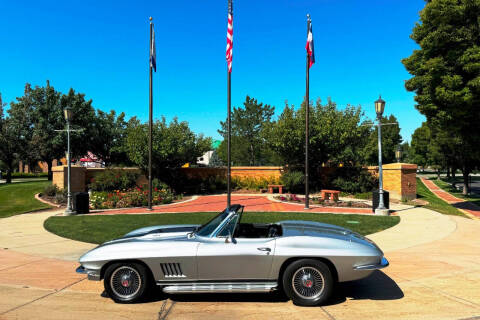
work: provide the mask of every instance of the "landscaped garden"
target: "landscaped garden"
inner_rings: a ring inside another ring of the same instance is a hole
[[[38,179],[38,181],[18,182],[10,184],[0,184],[0,218],[3,218],[27,212],[50,208],[50,206],[35,199],[34,195],[43,191],[45,187],[51,184],[51,182],[44,179]]]
[[[75,240],[97,244],[120,237],[132,230],[143,227],[157,225],[186,224],[203,224],[218,213],[190,213],[143,214],[119,215],[105,215],[57,217],[51,217],[46,220],[44,224],[45,228],[49,231],[60,236]],[[364,235],[374,233],[394,226],[400,221],[400,217],[392,216],[343,215],[320,213],[308,213],[258,212],[244,212],[241,222],[252,223],[271,223],[286,220],[303,220],[323,222],[345,227]]]

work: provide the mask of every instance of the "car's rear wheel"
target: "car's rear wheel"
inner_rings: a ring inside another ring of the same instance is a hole
[[[105,289],[109,296],[117,303],[134,303],[143,299],[147,293],[147,292],[150,287],[150,283],[149,274],[143,265],[136,263],[116,263],[109,266],[105,271],[104,284]]]
[[[312,259],[302,259],[292,262],[285,270],[282,281],[285,293],[295,304],[305,306],[315,306],[323,303],[328,300],[333,290],[334,283],[331,271],[326,264],[320,261]]]

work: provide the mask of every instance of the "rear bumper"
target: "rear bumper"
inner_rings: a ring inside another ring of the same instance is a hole
[[[85,269],[83,266],[79,266],[76,270],[77,273],[82,274],[86,274],[88,279],[88,280],[99,281],[101,280],[100,274],[100,270]]]
[[[388,260],[384,257],[382,257],[381,262],[378,264],[373,264],[356,266],[355,265],[354,270],[376,270],[385,268],[389,266],[389,264]]]

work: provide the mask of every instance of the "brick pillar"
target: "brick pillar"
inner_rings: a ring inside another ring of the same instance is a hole
[[[416,164],[396,163],[392,163],[383,165],[383,184],[384,190],[387,190],[391,199],[404,200],[411,200],[416,198],[416,174],[417,166]],[[378,166],[374,166],[369,168],[367,169],[378,177]]]
[[[86,168],[81,166],[71,166],[71,192],[84,192],[85,190]],[[52,167],[53,177],[52,184],[56,184],[59,189],[66,189],[68,181],[68,166],[56,166]]]

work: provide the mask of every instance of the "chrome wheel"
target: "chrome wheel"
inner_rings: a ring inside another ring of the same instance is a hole
[[[127,300],[133,297],[140,291],[142,284],[142,280],[140,275],[138,271],[133,268],[129,266],[121,266],[115,269],[110,278],[110,286],[112,291],[116,295],[121,299]]]
[[[300,268],[293,274],[292,279],[292,287],[295,293],[300,297],[304,299],[313,300],[317,299],[323,292],[325,287],[325,280],[323,275],[320,271],[313,267],[306,266]]]

